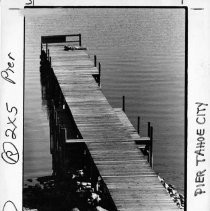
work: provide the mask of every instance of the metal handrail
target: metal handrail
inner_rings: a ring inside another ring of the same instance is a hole
[[[81,34],[70,34],[68,35],[60,35],[46,36],[42,36],[41,39],[41,43],[45,44],[50,43],[59,43],[63,42],[78,43],[80,47],[81,45]],[[67,40],[68,37],[78,37],[78,39],[76,40]]]

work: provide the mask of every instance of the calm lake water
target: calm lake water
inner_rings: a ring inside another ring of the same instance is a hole
[[[168,183],[173,183],[182,194],[184,190],[184,83],[185,61],[185,11],[182,9],[150,9],[141,8],[139,9],[34,9],[26,10],[26,23],[25,27],[26,33],[25,42],[26,46],[25,75],[25,101],[24,144],[24,178],[43,176],[51,174],[52,170],[52,164],[49,143],[49,123],[46,110],[46,106],[41,98],[41,89],[39,68],[40,64],[40,46],[41,36],[46,35],[54,35],[80,33],[82,34],[82,42],[88,49],[91,57],[96,54],[102,66],[102,90],[110,103],[114,107],[121,107],[122,103],[122,96],[125,95],[126,99],[126,113],[135,127],[137,123],[137,116],[141,116],[141,134],[146,136],[147,130],[146,125],[149,120],[154,128],[154,170],[164,177]]]

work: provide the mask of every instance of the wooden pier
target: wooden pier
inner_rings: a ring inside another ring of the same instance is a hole
[[[92,61],[86,50],[75,49],[69,50],[64,50],[64,46],[69,44],[67,41],[67,36],[42,37],[42,52],[49,63],[49,71],[45,74],[51,74],[59,87],[64,103],[56,111],[57,119],[64,128],[64,136],[62,141],[64,145],[69,145],[77,143],[85,143],[93,161],[100,175],[107,187],[110,195],[118,211],[142,211],[163,210],[167,211],[174,210],[178,210],[178,208],[168,194],[160,182],[156,174],[148,162],[147,157],[143,154],[139,148],[142,148],[151,141],[149,137],[141,137],[136,131],[121,108],[112,108],[103,94],[100,87],[100,76],[97,64],[96,57]],[[69,109],[74,123],[78,133],[71,135],[66,131],[69,119],[64,114],[61,118],[63,109]],[[52,94],[55,94],[56,88],[52,87]],[[81,45],[81,34],[78,41],[80,47]],[[51,81],[53,87],[55,82]]]

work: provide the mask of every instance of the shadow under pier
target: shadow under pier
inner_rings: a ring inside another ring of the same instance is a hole
[[[53,176],[59,180],[62,180],[70,176],[77,180],[78,191],[83,201],[83,207],[80,207],[80,210],[86,210],[90,207],[100,206],[108,210],[117,210],[106,185],[103,180],[93,160],[86,144],[83,140],[83,138],[75,122],[71,111],[64,97],[56,77],[51,66],[50,56],[43,50],[41,52],[40,73],[40,77],[42,88],[42,101],[47,107],[50,130],[50,151],[52,155],[52,164]],[[66,140],[71,140],[67,144]]]

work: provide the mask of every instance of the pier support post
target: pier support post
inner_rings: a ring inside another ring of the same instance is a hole
[[[149,144],[146,145],[148,146],[146,146],[148,151],[148,155],[147,159],[150,164],[150,144],[152,142],[149,142]],[[150,138],[151,135],[151,124],[152,123],[148,122],[148,136],[150,139],[150,141],[151,141],[151,136]]]
[[[137,124],[137,131],[139,135],[140,133],[140,117],[138,115]]]
[[[47,42],[46,45],[46,56],[47,56],[48,44]]]
[[[81,34],[79,34],[79,46],[81,46]]]
[[[150,127],[150,160],[149,158],[150,161],[150,165],[153,169],[153,127]]]
[[[149,128],[151,128],[150,124],[151,125],[149,121],[148,123],[148,137],[150,137],[150,135],[151,129]]]
[[[125,96],[123,96],[122,99],[122,109],[124,113],[125,111]]]
[[[51,155],[55,150],[55,137],[54,139],[55,135],[55,130],[53,130],[54,124],[54,112],[53,108],[49,110],[49,116],[50,132],[50,149]],[[51,104],[53,104],[53,100],[51,100]]]
[[[49,62],[49,49],[47,49],[47,59]]]
[[[101,64],[99,62],[99,87],[101,83]]]
[[[96,67],[97,63],[97,58],[95,54],[94,56],[94,67]]]
[[[67,133],[66,128],[61,128],[60,126],[59,135],[59,139],[60,137],[59,143],[59,147],[60,161],[60,165],[62,174],[66,172],[65,159],[65,145]]]

